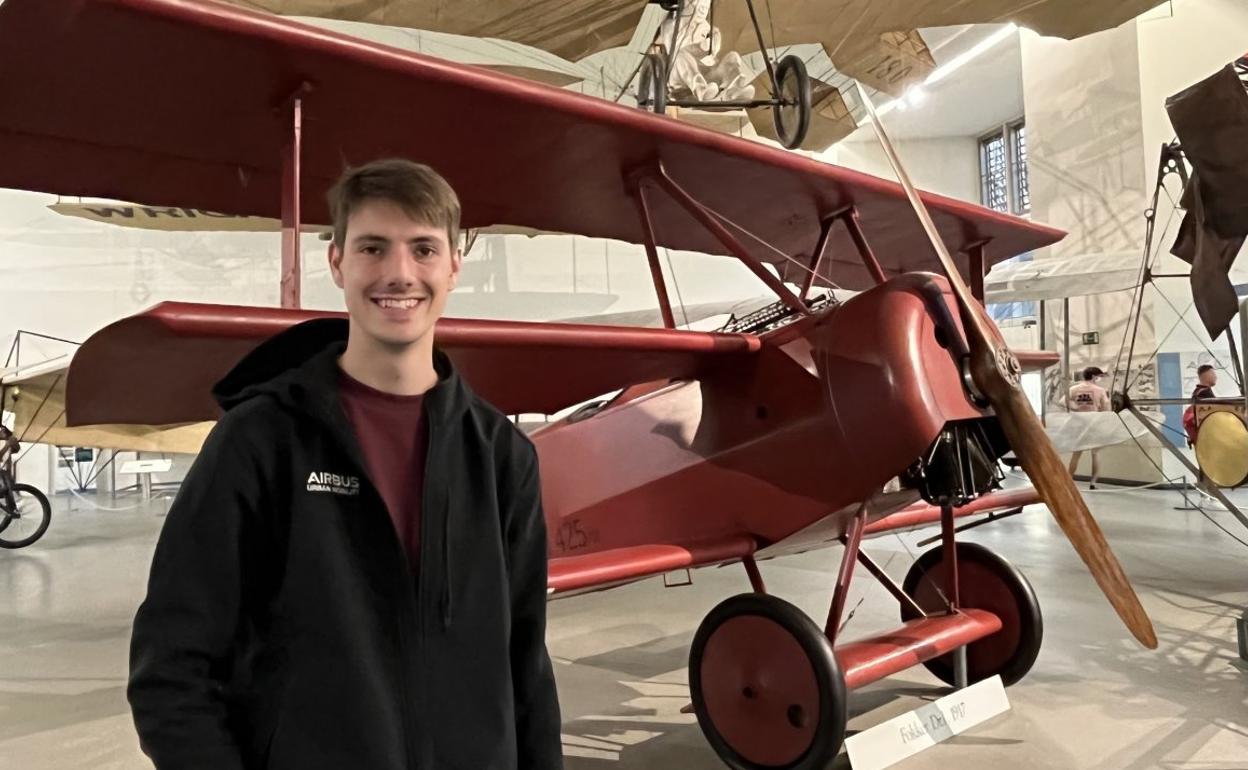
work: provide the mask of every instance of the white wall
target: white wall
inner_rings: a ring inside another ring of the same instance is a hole
[[[1164,106],[1165,98],[1209,75],[1248,49],[1248,5],[1236,0],[1177,0],[1116,29],[1073,42],[1023,35],[1023,73],[1031,158],[1031,187],[1034,217],[1070,231],[1070,237],[1052,249],[1054,257],[1120,251],[1143,253],[1145,233],[1144,212],[1151,200],[1161,145],[1174,137]],[[1145,293],[1144,312],[1136,345],[1135,367],[1144,365],[1154,351],[1178,355],[1187,375],[1183,388],[1189,391],[1196,364],[1209,357],[1204,348],[1210,344],[1191,305],[1191,293],[1185,280],[1161,279]],[[1091,363],[1109,370],[1125,332],[1130,294],[1072,299],[1071,332],[1101,331],[1100,346],[1072,345],[1072,371]],[[1170,221],[1171,207],[1164,194],[1158,212],[1156,249],[1167,254],[1155,268],[1162,273],[1187,273],[1187,266],[1168,254],[1182,214]],[[1155,481],[1162,475],[1133,447],[1113,452],[1107,474]],[[1181,465],[1150,440],[1150,459],[1161,464],[1166,476],[1182,475]],[[1137,396],[1156,395],[1156,366],[1132,393]],[[1049,303],[1050,333],[1061,335],[1059,303]],[[1224,341],[1210,346],[1222,361],[1230,363]],[[1178,321],[1182,314],[1195,331]],[[1221,382],[1231,383],[1228,371]],[[1182,191],[1171,187],[1175,199]]]
[[[929,191],[976,203],[981,202],[978,137],[973,136],[894,140],[897,152],[916,186]],[[892,180],[897,179],[877,141],[856,141],[837,144],[825,157],[830,161],[846,167]],[[985,126],[985,131],[991,130],[992,126]]]
[[[1037,258],[1071,258],[1083,255],[1139,251],[1142,246],[1145,210],[1149,182],[1143,170],[1144,145],[1140,107],[1139,56],[1135,23],[1072,41],[1041,37],[1027,31],[1021,38],[1033,218],[1068,231],[1067,239],[1040,253]],[[1047,340],[1070,340],[1070,372],[1092,364],[1112,373],[1124,336],[1131,331],[1125,322],[1131,305],[1131,292],[1070,299],[1069,330],[1064,322],[1062,302],[1046,302]],[[1110,477],[1147,481],[1159,480],[1152,463],[1160,458],[1156,447],[1145,457],[1132,445],[1104,452],[1101,473]],[[1155,346],[1149,310],[1136,338],[1139,349],[1150,351]],[[1049,392],[1061,400],[1071,379],[1061,377],[1060,369],[1051,370]],[[1146,374],[1134,392],[1136,396],[1152,395],[1150,377]],[[1082,345],[1080,335],[1092,331],[1100,332],[1100,344]]]
[[[278,299],[278,234],[165,233],[128,229],[71,218],[51,212],[46,206],[57,201],[55,196],[0,189],[0,366],[4,363],[18,329],[80,342],[110,322],[168,300],[272,306]],[[26,365],[73,352],[74,346],[23,335],[20,363]],[[44,489],[49,488],[49,452],[38,446],[19,463],[18,474]],[[58,488],[65,488],[67,472],[54,473]],[[308,238],[308,249],[318,248],[314,239]]]

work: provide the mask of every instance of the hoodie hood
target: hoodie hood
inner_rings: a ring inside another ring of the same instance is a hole
[[[227,411],[259,395],[269,395],[284,405],[330,419],[330,424],[340,425],[341,411],[337,393],[339,373],[338,360],[345,350],[349,326],[345,318],[320,318],[300,323],[268,339],[241,360],[213,389],[213,395],[223,410]],[[447,354],[435,348],[433,356],[434,367],[439,377],[438,383],[426,395],[426,409],[430,418],[441,422],[455,418],[469,407],[472,395],[458,375]]]

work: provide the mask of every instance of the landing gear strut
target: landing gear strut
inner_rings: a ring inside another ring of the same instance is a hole
[[[1034,591],[1024,576],[1003,558],[983,546],[968,542],[956,543],[960,607],[987,610],[1002,619],[1002,630],[966,646],[968,685],[999,674],[1006,686],[1014,684],[1026,675],[1036,660],[1042,643],[1043,625],[1040,609]],[[944,550],[941,545],[920,555],[903,581],[903,589],[929,614],[939,614],[947,605],[943,591],[946,584]],[[955,668],[953,654],[925,661],[925,667],[946,684],[955,685]],[[902,621],[914,620],[918,616],[911,607],[901,604]]]

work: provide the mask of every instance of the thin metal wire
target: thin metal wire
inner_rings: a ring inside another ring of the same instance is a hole
[[[1161,194],[1163,190],[1171,204],[1170,214],[1163,232],[1163,241],[1168,233],[1178,207],[1165,184],[1167,176],[1163,175],[1158,179],[1147,218],[1144,251],[1133,294],[1128,320],[1131,329],[1129,353],[1128,351],[1128,336],[1124,334],[1115,362],[1113,375],[1111,381],[1110,392],[1117,392],[1116,386],[1123,362],[1123,353],[1127,353],[1125,380],[1128,379],[1134,354],[1134,347],[1142,315],[1143,299],[1145,280],[1154,257],[1156,213]],[[1122,389],[1124,394],[1129,390],[1129,384]]]
[[[718,212],[700,203],[703,208],[727,227],[737,230],[782,259],[793,264],[807,275],[814,275],[817,279],[821,276],[801,260],[787,254],[743,226],[722,215]],[[823,278],[831,288],[841,289],[845,288],[825,277]]]
[[[62,373],[57,376],[44,394],[42,399],[32,415],[22,435],[17,439],[21,442],[25,441],[30,428],[64,375]],[[63,408],[60,414],[50,423],[48,427],[40,437],[46,434],[60,417],[65,412]],[[38,443],[37,439],[34,443]]]
[[[1135,377],[1128,380],[1124,389],[1124,393],[1129,391],[1132,385],[1136,383],[1146,367],[1154,360],[1174,332],[1178,330],[1180,324],[1176,323],[1171,328],[1158,344],[1156,348],[1150,356],[1140,365],[1139,370]],[[1193,300],[1183,312],[1186,314],[1192,308]]]
[[[690,323],[685,305],[671,258],[670,249],[665,247],[664,249],[669,269],[672,279],[673,285],[676,291],[681,310],[685,320],[685,326],[688,327]]]
[[[1145,458],[1159,473],[1165,479],[1170,480],[1166,475],[1164,470],[1151,456],[1144,448],[1137,437],[1128,429],[1128,433],[1137,447]],[[1196,509],[1199,512],[1216,527],[1233,539],[1248,548],[1248,542],[1233,534],[1201,507],[1197,506]],[[1116,413],[1120,420],[1126,426],[1125,420],[1120,413]]]
[[[1192,305],[1189,305],[1188,309],[1181,314],[1178,309],[1163,292],[1158,289],[1157,293],[1165,302],[1177,315],[1179,320],[1192,334],[1198,338],[1203,337],[1202,332],[1191,325],[1186,319],[1187,312],[1190,312]],[[1203,339],[1200,339],[1200,344],[1204,348],[1205,352],[1209,353],[1220,368],[1226,368],[1225,364]]]

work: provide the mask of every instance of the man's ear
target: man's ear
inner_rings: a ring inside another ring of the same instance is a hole
[[[341,289],[344,288],[343,278],[341,268],[341,263],[343,256],[343,251],[335,242],[331,241],[327,250],[327,259],[333,281],[336,286]]]
[[[452,257],[452,268],[450,282],[450,289],[456,288],[462,263],[462,249],[456,249]]]

